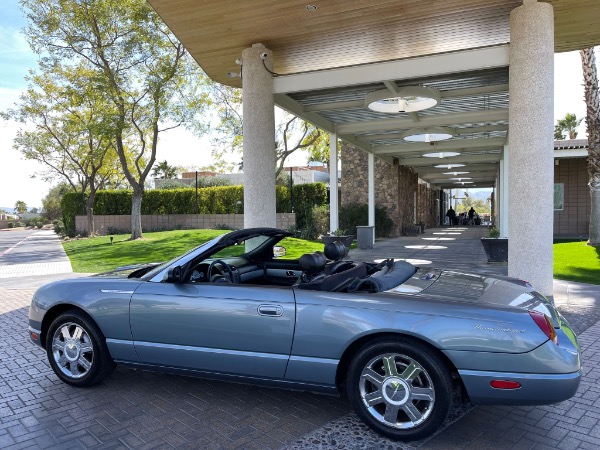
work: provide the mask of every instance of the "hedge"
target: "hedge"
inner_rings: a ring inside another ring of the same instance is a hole
[[[163,215],[170,214],[196,214],[196,190],[192,188],[160,189],[149,190],[144,193],[142,204],[142,214],[146,215],[155,214]],[[218,186],[198,189],[198,214],[228,214],[243,213],[243,186]],[[94,202],[94,215],[129,215],[131,210],[132,190],[102,190],[97,192]],[[327,195],[326,187],[322,182],[293,186],[294,205],[297,215],[301,217],[301,223],[306,214],[313,206],[319,206],[326,203]],[[84,206],[85,198],[79,193],[68,193],[63,196],[61,203],[65,233],[69,235],[75,235],[75,216],[84,214]],[[276,211],[280,213],[291,211],[289,187],[277,185],[276,190]]]

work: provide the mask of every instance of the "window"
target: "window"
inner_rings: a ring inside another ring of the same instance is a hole
[[[564,208],[564,183],[555,183],[554,186],[554,210],[558,210],[562,211]]]

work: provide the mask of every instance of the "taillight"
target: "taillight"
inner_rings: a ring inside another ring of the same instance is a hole
[[[556,344],[558,344],[558,339],[554,328],[548,317],[544,314],[537,311],[530,310],[529,313],[532,318],[535,322],[548,338]]]

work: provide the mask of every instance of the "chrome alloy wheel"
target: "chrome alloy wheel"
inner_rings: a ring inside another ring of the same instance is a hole
[[[372,417],[382,424],[399,429],[411,429],[424,422],[432,413],[435,402],[435,395],[434,388],[431,378],[425,369],[416,361],[410,357],[400,354],[384,354],[371,359],[365,366],[360,375],[359,388],[362,401]]]
[[[78,379],[84,377],[92,369],[94,351],[90,337],[87,331],[78,324],[72,322],[68,322],[57,328],[54,334],[52,344],[52,352],[54,360],[63,374],[72,379]]]

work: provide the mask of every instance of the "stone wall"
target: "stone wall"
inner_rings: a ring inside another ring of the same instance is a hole
[[[439,189],[433,189],[425,183],[419,183],[418,188],[417,205],[417,222],[425,224],[426,228],[433,227],[438,225],[439,203]]]
[[[142,227],[144,231],[171,229],[209,229],[219,225],[226,225],[233,229],[240,229],[244,228],[244,214],[174,214],[172,215],[142,215]],[[101,235],[107,235],[110,228],[128,233],[131,228],[131,215],[99,215],[94,217],[94,221],[97,232]],[[286,229],[295,225],[295,213],[278,213],[276,216],[276,224],[277,228]],[[87,216],[76,216],[76,233],[83,233],[87,232]]]
[[[388,163],[376,157],[375,162],[375,205],[387,207],[389,215],[396,225],[391,235],[398,235],[402,233],[403,227],[413,223],[414,213],[414,194],[417,190],[418,176],[411,168]],[[368,158],[367,154],[344,142],[341,149],[342,153],[341,205],[355,203],[368,204]]]

